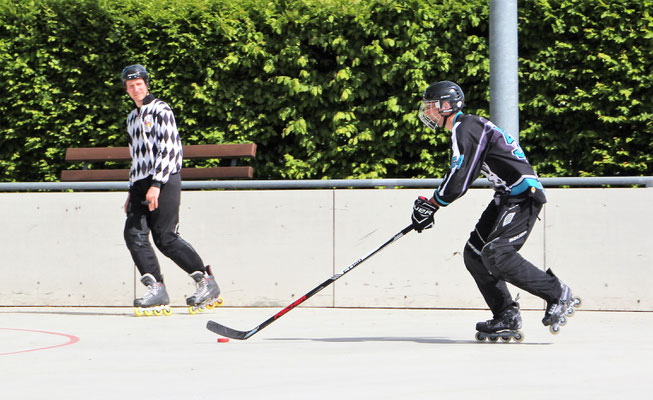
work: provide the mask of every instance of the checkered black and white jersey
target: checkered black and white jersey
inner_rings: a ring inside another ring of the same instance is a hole
[[[132,163],[129,176],[130,186],[139,180],[152,176],[154,181],[166,183],[170,175],[181,170],[183,156],[181,139],[178,133],[173,112],[167,104],[149,94],[144,100],[143,107],[134,109],[127,118],[127,128],[129,135],[129,144]]]

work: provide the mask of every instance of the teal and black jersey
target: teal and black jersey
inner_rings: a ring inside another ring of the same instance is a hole
[[[527,160],[523,151],[515,139],[485,118],[473,115],[465,115],[460,111],[455,117],[451,134],[452,146],[451,166],[442,183],[435,191],[434,197],[439,206],[446,206],[465,194],[474,180],[481,174],[487,177],[496,193],[496,197],[505,197],[516,196],[531,190],[540,192],[539,198],[544,202],[543,188],[536,173]]]

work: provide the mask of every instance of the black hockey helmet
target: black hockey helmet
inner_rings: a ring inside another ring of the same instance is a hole
[[[464,101],[464,94],[460,86],[453,82],[449,81],[442,81],[431,84],[425,91],[423,97],[423,101],[440,101],[439,108],[442,114],[449,112],[455,112],[460,110],[465,106]],[[442,108],[444,102],[448,102],[451,108]]]
[[[124,86],[128,80],[139,79],[144,79],[145,84],[149,86],[149,75],[145,67],[139,64],[134,64],[136,65],[131,65],[124,68],[121,75],[121,79]]]
[[[440,115],[445,117],[445,122],[448,117],[460,110],[465,106],[464,101],[464,94],[460,86],[453,82],[449,81],[439,81],[430,85],[424,92],[420,109],[419,114],[420,119],[424,124],[433,129],[437,129],[439,121],[435,121],[428,116],[425,112],[428,107],[435,107]]]

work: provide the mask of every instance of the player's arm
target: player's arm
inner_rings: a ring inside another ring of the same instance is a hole
[[[465,194],[473,182],[480,174],[482,154],[484,150],[479,144],[479,140],[470,133],[459,127],[457,134],[452,136],[452,154],[451,163],[448,171],[439,187],[434,192],[433,199],[439,207],[445,207]]]
[[[152,186],[160,188],[162,184],[167,182],[171,174],[175,169],[174,163],[177,162],[177,157],[174,155],[182,151],[181,146],[176,140],[178,136],[177,128],[175,118],[171,109],[167,105],[164,109],[157,113],[155,118],[157,150],[153,160],[155,168],[154,171]]]

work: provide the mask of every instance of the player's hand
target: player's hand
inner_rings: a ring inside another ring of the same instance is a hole
[[[148,191],[145,197],[148,207],[149,211],[153,211],[158,208],[158,200],[160,192],[160,188],[153,186],[148,189]]]
[[[438,208],[437,206],[430,202],[427,198],[421,196],[416,199],[414,203],[412,217],[412,221],[413,229],[420,233],[424,230],[433,227],[434,223],[434,215]]]

